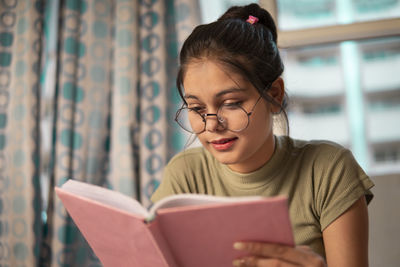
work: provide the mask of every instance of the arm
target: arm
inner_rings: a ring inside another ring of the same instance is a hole
[[[343,214],[329,225],[323,232],[323,236],[326,253],[327,262],[329,267],[334,267],[338,266],[343,267],[368,267],[368,214],[366,202],[364,196],[363,196],[358,200]]]
[[[327,263],[329,267],[364,267],[368,266],[368,218],[365,197],[363,196],[353,204],[348,210],[326,228],[323,232],[323,236],[327,259]],[[327,265],[320,256],[312,251],[309,247],[299,246],[294,248],[275,244],[257,243],[244,242],[242,243],[235,243],[235,248],[249,252],[252,256],[242,258],[234,261],[234,266],[252,266],[256,267],[279,266],[309,266],[322,267]]]

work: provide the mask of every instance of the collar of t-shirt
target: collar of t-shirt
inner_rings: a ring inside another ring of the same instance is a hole
[[[260,168],[250,173],[242,173],[236,172],[231,170],[227,165],[219,163],[222,171],[223,175],[224,182],[228,183],[235,187],[243,189],[253,189],[262,187],[271,182],[283,166],[286,148],[287,146],[287,142],[286,138],[275,137],[275,144],[276,144],[274,152],[271,158]]]

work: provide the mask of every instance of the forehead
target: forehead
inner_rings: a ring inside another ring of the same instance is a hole
[[[228,89],[233,88],[250,89],[250,83],[241,75],[233,71],[227,67],[222,64],[212,60],[197,60],[189,63],[186,68],[185,74],[183,78],[183,85],[185,94],[203,93],[216,93],[219,91]]]

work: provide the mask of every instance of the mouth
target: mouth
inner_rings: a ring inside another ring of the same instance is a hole
[[[210,141],[210,143],[216,150],[221,151],[230,149],[238,138],[236,137],[232,138],[226,138]]]

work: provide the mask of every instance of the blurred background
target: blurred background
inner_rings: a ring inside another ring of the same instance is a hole
[[[0,5],[0,266],[101,266],[54,194],[53,187],[60,185],[68,179],[76,179],[108,187],[140,200],[146,206],[151,205],[149,198],[161,180],[163,167],[173,155],[186,147],[188,137],[173,122],[175,111],[181,104],[175,86],[178,50],[195,25],[214,21],[230,6],[257,2],[271,12],[278,25],[278,44],[285,63],[284,79],[290,99],[289,108],[290,136],[302,139],[329,139],[350,148],[360,164],[373,179],[375,197],[369,206],[370,222],[370,267],[398,266],[400,255],[397,242],[400,238],[400,50],[400,0],[263,0],[257,1],[229,0],[42,0],[1,0]]]

